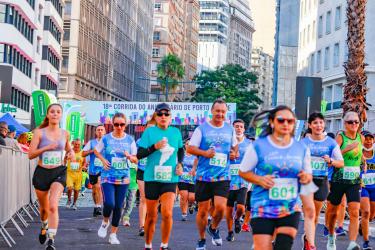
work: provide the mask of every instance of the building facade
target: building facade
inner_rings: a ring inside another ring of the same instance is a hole
[[[251,70],[258,76],[257,83],[254,87],[258,90],[258,95],[263,102],[258,109],[261,110],[270,109],[272,106],[273,82],[273,58],[270,54],[265,53],[262,47],[256,47],[252,49],[251,66]]]
[[[251,17],[251,13],[248,1],[244,0],[230,0],[229,4],[230,6],[230,20],[229,31],[227,57],[227,63],[236,64],[240,65],[247,70],[251,70],[251,62],[252,44],[253,34],[255,30],[253,21]]]
[[[31,96],[32,91],[40,88],[49,90],[55,94],[58,86],[61,57],[61,39],[63,32],[63,21],[62,17],[64,2],[63,0],[29,0],[25,1],[15,0],[4,0],[0,2],[0,83],[1,87],[0,98],[0,103],[10,104],[18,110],[14,115],[17,120],[23,124],[30,125],[32,103]]]
[[[146,0],[112,0],[108,1],[102,0],[91,1],[87,0],[70,0],[66,2],[64,17],[64,32],[62,52],[62,70],[58,95],[60,99],[122,101],[129,100],[148,101],[149,84],[148,80],[151,65],[152,31],[152,3]]]
[[[300,19],[298,57],[298,75],[305,76],[321,77],[323,82],[323,88],[322,99],[327,102],[326,115],[326,123],[327,131],[335,132],[343,128],[341,103],[343,96],[343,88],[346,81],[343,64],[347,60],[348,54],[348,50],[346,42],[348,28],[346,24],[346,0],[341,0],[327,1],[329,0],[312,1],[302,0],[300,10]],[[375,130],[375,61],[375,44],[372,42],[375,38],[375,31],[372,26],[375,21],[375,2],[371,1],[367,2],[365,35],[366,47],[366,57],[365,61],[368,65],[366,71],[368,78],[367,84],[369,88],[367,96],[367,100],[372,106],[368,112],[368,120],[364,125],[365,129]]]
[[[274,68],[273,105],[281,105],[279,104],[287,105],[293,108],[295,104],[296,78],[297,74],[298,46],[299,22],[299,12],[300,0],[277,0],[276,13],[276,26],[275,45]]]

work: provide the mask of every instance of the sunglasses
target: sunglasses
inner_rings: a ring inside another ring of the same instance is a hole
[[[163,115],[167,117],[171,116],[170,115],[169,113],[165,112],[158,112],[157,115],[158,117],[162,117]]]
[[[286,122],[290,125],[294,124],[295,123],[295,119],[293,117],[292,119],[288,119],[281,117],[277,117],[276,120],[278,123],[283,124]]]
[[[359,124],[359,121],[357,120],[350,120],[346,121],[346,123],[351,125],[355,124]]]
[[[113,126],[116,127],[125,127],[126,124],[124,123],[114,123]]]

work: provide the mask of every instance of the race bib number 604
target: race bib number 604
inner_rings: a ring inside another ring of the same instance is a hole
[[[297,197],[298,191],[298,180],[295,178],[276,178],[273,180],[275,184],[269,191],[269,199],[272,200],[289,200],[294,199]]]

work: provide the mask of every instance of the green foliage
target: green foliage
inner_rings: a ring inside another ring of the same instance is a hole
[[[177,55],[173,54],[169,54],[165,56],[161,59],[161,60],[157,66],[157,77],[161,86],[162,90],[166,90],[166,84],[168,78],[168,90],[175,90],[178,85],[178,81],[182,79],[185,75],[185,71],[181,60]]]
[[[237,117],[243,119],[247,125],[258,108],[262,101],[258,96],[258,92],[255,87],[257,76],[253,73],[246,70],[239,65],[228,64],[211,71],[203,71],[194,78],[197,83],[196,90],[193,94],[192,102],[212,102],[217,99],[220,98],[227,102],[236,103],[237,105]]]

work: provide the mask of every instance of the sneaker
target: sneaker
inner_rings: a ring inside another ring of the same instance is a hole
[[[191,205],[190,205],[188,209],[190,214],[193,214],[194,212],[194,204],[193,204]]]
[[[198,211],[198,204],[199,203],[195,202],[194,208],[197,213]]]
[[[363,244],[363,245],[362,249],[365,250],[372,250],[372,248],[369,243],[369,241],[365,241]]]
[[[187,214],[182,214],[182,218],[181,221],[187,221]]]
[[[170,248],[168,247],[160,247],[160,250],[170,250]]]
[[[327,248],[327,250],[336,250],[335,237],[336,239],[335,235],[328,235]]]
[[[109,243],[113,245],[119,245],[120,243],[120,242],[117,237],[117,234],[115,233],[111,233],[109,236]]]
[[[76,210],[77,210],[77,205],[73,203],[71,207],[71,209]]]
[[[48,250],[55,250],[56,248],[54,243],[54,239],[48,239],[48,241],[45,249]]]
[[[144,231],[144,227],[141,227],[139,230],[139,236],[142,236],[143,237],[145,233]]]
[[[303,250],[316,250],[316,247],[311,245],[310,244],[308,240],[307,239],[305,234],[303,234],[301,239],[302,241],[303,246]]]
[[[325,225],[323,231],[323,236],[326,237],[329,235],[329,230]]]
[[[93,217],[97,217],[97,209],[99,208],[95,207],[93,211]]]
[[[234,235],[233,231],[229,231],[227,236],[226,239],[226,240],[230,242],[234,241]]]
[[[97,214],[95,215],[100,216],[102,215],[102,211],[101,207],[97,207],[96,210],[97,208],[96,213]]]
[[[212,244],[216,246],[221,246],[222,244],[222,238],[220,236],[219,231],[218,229],[214,230],[210,227],[212,226],[208,226],[206,232],[207,230],[207,232],[212,238]]]
[[[240,229],[244,232],[250,232],[250,228],[248,224],[246,223],[245,222],[242,226],[242,229]]]
[[[347,234],[345,230],[344,231],[343,227],[338,227],[338,229],[337,227],[335,231],[336,235],[337,236],[345,236]]]
[[[39,235],[39,240],[40,244],[45,244],[45,243],[47,239],[47,229],[43,228],[42,227]]]
[[[236,219],[235,222],[235,229],[234,230],[236,234],[240,233],[241,231],[241,224],[240,220]]]
[[[359,245],[354,241],[350,241],[349,245],[347,249],[348,250],[360,250],[361,249]]]
[[[152,250],[152,248],[144,248],[144,250]]]
[[[124,216],[123,219],[123,225],[126,227],[130,227],[130,223],[129,218]]]
[[[98,231],[98,236],[101,238],[105,238],[107,235],[107,231],[109,227],[109,221],[108,223],[104,223],[104,221],[102,221],[101,225]]]
[[[71,204],[72,205],[70,201],[68,200],[66,204],[66,208],[71,208]]]
[[[196,246],[196,250],[206,250],[206,239],[203,239],[199,240]]]

